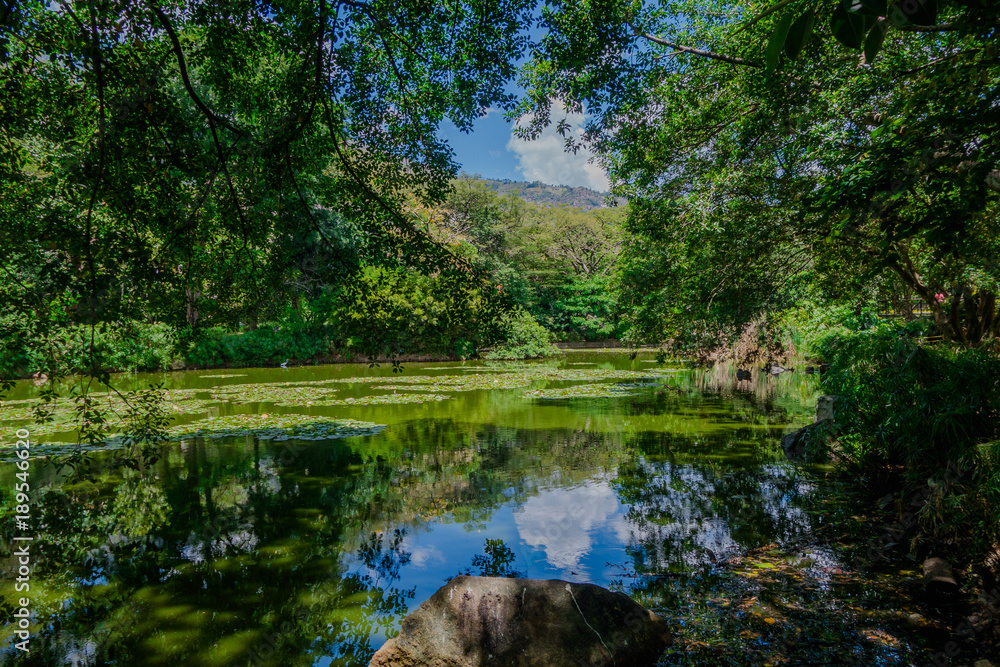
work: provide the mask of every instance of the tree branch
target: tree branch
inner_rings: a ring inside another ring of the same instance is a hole
[[[681,52],[733,64],[752,67],[762,67],[759,63],[738,57],[715,53],[691,47],[683,46],[643,32],[631,23],[627,23],[635,35],[659,45],[669,47]]]
[[[216,122],[233,132],[239,137],[253,139],[242,130],[237,127],[227,119],[218,115],[205,104],[194,89],[188,74],[185,57],[177,35],[168,18],[158,6],[150,4],[150,8],[154,11],[167,34],[176,57],[183,85],[190,98],[211,123]]]

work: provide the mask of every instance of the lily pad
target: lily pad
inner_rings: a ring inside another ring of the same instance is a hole
[[[180,438],[200,437],[217,438],[252,435],[262,440],[274,440],[278,441],[291,439],[308,440],[316,440],[373,435],[381,432],[386,426],[368,422],[346,419],[327,419],[303,415],[273,415],[241,414],[211,418],[201,422],[173,427],[168,431],[173,437]]]
[[[526,397],[545,399],[588,398],[615,398],[624,396],[635,395],[628,388],[617,384],[585,384],[562,388],[532,390],[524,393]]]
[[[319,406],[350,405],[354,406],[363,405],[394,404],[406,404],[441,401],[452,398],[441,394],[427,393],[406,393],[404,394],[385,394],[321,401],[315,402],[310,405]]]
[[[379,389],[392,390],[414,390],[438,392],[442,391],[457,392],[480,390],[525,388],[539,382],[591,382],[603,380],[628,380],[652,382],[662,376],[651,377],[649,372],[599,369],[560,369],[546,366],[534,371],[511,372],[493,375],[455,376],[414,376],[394,378],[390,384],[379,385]]]
[[[300,384],[282,383],[267,383],[265,384],[244,384],[216,387],[212,389],[212,397],[219,401],[224,401],[241,404],[261,402],[273,403],[280,405],[301,405],[306,403],[329,399],[331,395],[339,391],[335,388]]]

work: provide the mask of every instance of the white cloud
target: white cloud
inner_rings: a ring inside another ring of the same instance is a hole
[[[606,480],[601,479],[570,489],[557,488],[543,491],[527,500],[524,505],[513,513],[520,538],[529,546],[544,549],[548,563],[567,574],[571,571],[585,572],[582,562],[593,548],[591,533],[601,528],[618,512],[620,507],[613,489]]]
[[[406,548],[411,554],[411,564],[416,568],[422,570],[427,569],[429,565],[434,564],[444,565],[447,561],[447,556],[434,545],[422,546],[413,546],[407,545]]]
[[[506,148],[517,155],[520,170],[526,180],[556,185],[582,186],[603,192],[609,190],[609,181],[603,169],[595,162],[590,162],[591,152],[581,149],[576,154],[565,151],[565,140],[556,130],[559,121],[564,118],[570,124],[572,133],[578,138],[582,136],[583,114],[567,113],[561,104],[556,103],[551,110],[552,122],[537,139],[529,141],[511,135]]]

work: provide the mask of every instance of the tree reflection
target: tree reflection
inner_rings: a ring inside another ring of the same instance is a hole
[[[497,539],[486,538],[484,546],[484,553],[475,555],[472,560],[472,567],[461,572],[461,574],[489,577],[522,578],[526,575],[514,567],[515,555],[502,539]]]
[[[733,550],[744,551],[777,541],[788,541],[811,531],[811,524],[805,512],[797,507],[798,500],[810,489],[791,468],[766,461],[746,461],[735,467],[732,460],[725,468],[705,462],[690,462],[675,454],[684,447],[700,447],[717,452],[725,450],[728,442],[762,437],[759,432],[748,431],[706,438],[701,442],[675,442],[660,449],[671,452],[669,456],[658,456],[643,438],[637,438],[637,450],[649,454],[623,463],[619,468],[614,485],[620,502],[628,507],[627,518],[632,531],[630,549],[637,572],[649,572],[686,570],[712,561]]]
[[[262,442],[252,437],[210,442],[194,439],[166,449],[154,468],[138,472],[110,468],[74,485],[53,482],[41,507],[36,578],[46,591],[37,606],[39,634],[23,664],[215,664],[308,665],[322,656],[336,665],[366,665],[379,642],[392,635],[417,595],[407,572],[413,565],[406,538],[432,524],[456,524],[466,531],[488,529],[502,507],[518,531],[534,519],[539,526],[556,516],[542,500],[556,501],[571,492],[589,502],[580,489],[599,483],[607,503],[566,518],[567,529],[601,530],[626,543],[638,573],[693,567],[729,544],[749,548],[803,531],[794,507],[800,483],[773,464],[775,443],[769,431],[747,425],[718,427],[726,416],[708,401],[665,394],[612,406],[605,402],[591,408],[597,428],[587,427],[591,414],[580,404],[545,403],[562,416],[580,414],[574,428],[554,428],[547,420],[518,427],[447,419],[415,419],[398,423],[378,437],[303,443]],[[476,540],[467,573],[488,576],[525,576],[515,565],[514,549],[501,539]],[[662,424],[662,431],[608,427],[634,412]],[[544,547],[547,534],[526,529]],[[768,417],[777,424],[783,417],[776,408]]]

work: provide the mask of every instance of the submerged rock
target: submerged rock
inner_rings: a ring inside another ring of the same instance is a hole
[[[518,667],[532,665],[559,666],[653,665],[671,640],[667,623],[623,594],[612,592],[592,584],[579,584],[556,580],[544,580],[459,576],[443,587],[404,620],[400,634],[386,643],[372,658],[369,667],[397,667],[423,665],[442,667],[468,667],[489,666]]]

